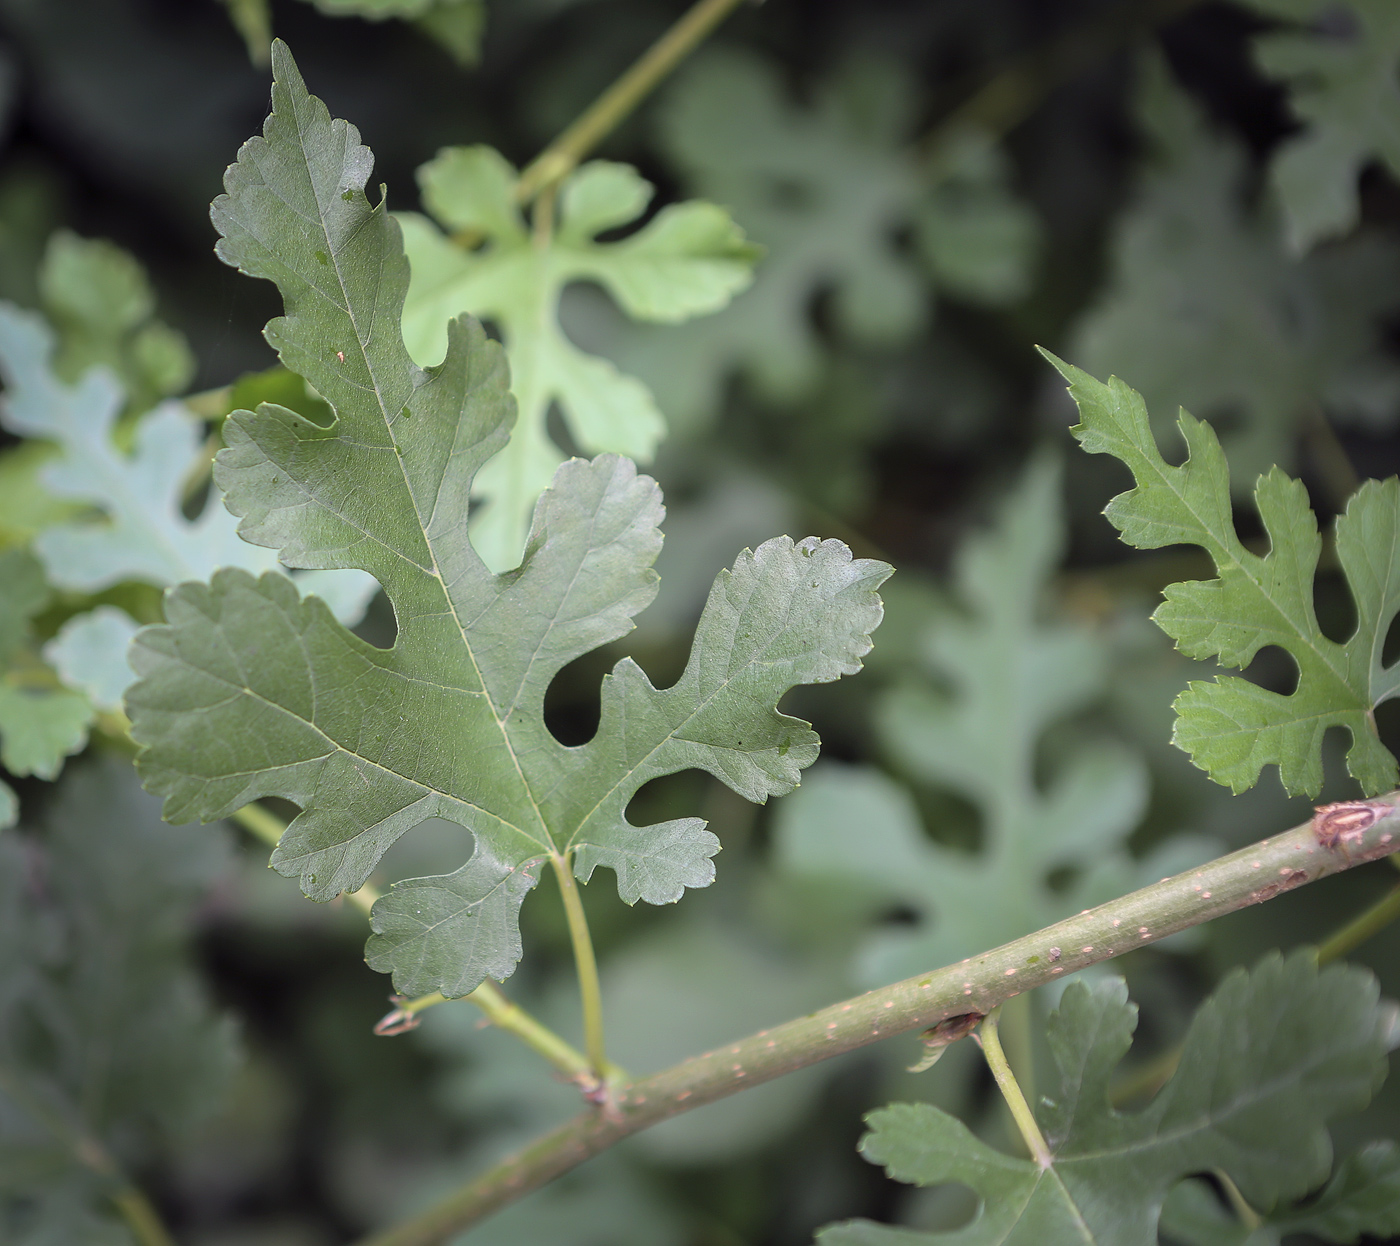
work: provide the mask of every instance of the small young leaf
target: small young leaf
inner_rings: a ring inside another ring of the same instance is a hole
[[[1392,425],[1400,405],[1400,370],[1382,345],[1383,319],[1400,305],[1400,250],[1385,238],[1365,235],[1301,258],[1288,253],[1271,199],[1250,197],[1251,159],[1243,144],[1211,126],[1202,109],[1176,84],[1161,57],[1144,58],[1137,114],[1150,148],[1132,203],[1114,228],[1111,279],[1076,328],[1071,356],[1093,375],[1122,375],[1144,395],[1158,436],[1168,435],[1169,416],[1180,405],[1223,427],[1220,435],[1240,494],[1268,467],[1294,464],[1299,435],[1319,413],[1381,429]]]
[[[1276,468],[1258,479],[1254,498],[1272,548],[1263,556],[1249,552],[1238,539],[1232,516],[1228,466],[1213,429],[1182,410],[1178,423],[1190,455],[1182,466],[1169,466],[1158,449],[1141,396],[1115,377],[1104,383],[1044,352],[1069,383],[1082,420],[1071,430],[1087,452],[1112,454],[1132,471],[1137,487],[1113,498],[1104,513],[1127,543],[1140,549],[1195,544],[1212,556],[1219,578],[1170,585],[1153,618],[1186,655],[1243,669],[1265,645],[1279,645],[1296,661],[1300,677],[1294,693],[1282,695],[1236,677],[1191,683],[1175,704],[1178,716],[1173,738],[1210,777],[1237,793],[1254,785],[1264,765],[1276,764],[1286,792],[1316,795],[1322,784],[1321,740],[1328,727],[1345,726],[1352,736],[1347,767],[1369,796],[1395,785],[1397,762],[1378,737],[1373,710],[1400,692],[1400,664],[1382,665],[1382,645],[1400,604],[1400,480],[1366,481],[1336,522],[1336,552],[1357,609],[1357,629],[1345,644],[1329,640],[1318,626],[1313,603],[1313,578],[1323,544],[1304,487]]]
[[[897,1240],[916,1246],[956,1242],[961,1246],[1081,1246],[1086,1242],[1111,1242],[1119,1246],[1156,1246],[1162,1205],[1177,1182],[1194,1173],[1218,1169],[1231,1179],[1252,1206],[1263,1208],[1301,1197],[1325,1180],[1333,1157],[1326,1121],[1365,1106],[1385,1077],[1386,1022],[1377,1006],[1378,986],[1370,973],[1347,965],[1318,969],[1311,949],[1283,957],[1272,953],[1251,971],[1237,970],[1226,977],[1193,1019],[1176,1073],[1144,1110],[1121,1114],[1109,1105],[1109,1081],[1130,1045],[1137,1018],[1121,978],[1071,983],[1049,1021],[1049,1043],[1060,1074],[1060,1087],[1037,1114],[1054,1158],[1049,1168],[993,1150],[954,1118],[929,1105],[894,1105],[871,1113],[862,1152],[898,1180],[926,1185],[958,1181],[971,1187],[983,1202],[972,1223],[955,1234],[900,1232]],[[857,1220],[827,1229],[818,1237],[822,1246],[872,1246],[892,1240],[892,1230]]]
[[[1124,852],[1124,842],[1143,816],[1148,780],[1141,758],[1121,745],[1087,741],[1059,756],[1042,785],[1036,761],[1050,727],[1103,695],[1107,679],[1106,642],[1082,625],[1041,621],[1042,605],[1064,547],[1059,469],[1051,460],[1039,460],[1005,504],[993,531],[971,536],[959,551],[953,577],[962,609],[941,609],[925,626],[923,653],[925,667],[951,691],[908,680],[882,698],[875,718],[887,752],[899,770],[933,787],[954,790],[981,813],[980,848],[974,856],[930,841],[909,793],[878,771],[823,765],[778,809],[774,843],[780,868],[791,878],[830,879],[845,890],[866,892],[872,916],[900,904],[919,915],[918,926],[885,927],[863,940],[862,980],[882,983],[955,961],[1052,923],[1132,888],[1143,871]],[[1074,872],[1071,886],[1052,888],[1051,875],[1066,868]],[[1152,880],[1173,871],[1155,856],[1146,869]],[[1185,845],[1177,842],[1170,849],[1178,860]]]
[[[413,365],[398,330],[409,273],[395,220],[363,195],[372,160],[353,129],[308,94],[284,44],[274,46],[274,107],[261,136],[245,144],[213,209],[224,260],[280,284],[288,311],[266,330],[284,360],[332,404],[337,422],[322,428],[273,405],[231,415],[215,473],[248,538],[279,548],[289,565],[365,568],[384,586],[399,620],[396,646],[380,651],[348,634],[316,599],[300,600],[285,578],[227,570],[167,595],[167,625],[141,632],[132,651],[143,679],[127,695],[144,778],[174,820],[218,818],[261,796],[277,795],[300,806],[272,861],[318,900],[361,885],[394,839],[430,816],[458,822],[475,840],[472,856],[457,873],[401,883],[375,905],[369,959],[407,993],[467,994],[488,975],[505,978],[520,956],[516,910],[545,859],[569,860],[584,881],[599,864],[615,870],[623,899],[665,903],[711,881],[718,842],[697,817],[637,828],[624,818],[629,799],[650,778],[693,767],[708,770],[753,801],[791,790],[818,752],[815,733],[775,709],[787,689],[857,671],[881,612],[874,590],[890,569],[852,556],[838,541],[773,539],[717,578],[681,681],[662,692],[628,659],[604,683],[600,729],[589,744],[566,749],[545,728],[541,709],[549,680],[574,658],[624,634],[653,595],[661,509],[657,486],[615,455],[565,463],[538,504],[522,567],[492,576],[465,537],[471,477],[504,443],[513,415],[502,351],[470,319],[451,322],[445,362],[426,373]]]
[[[477,478],[476,490],[490,500],[473,530],[474,543],[489,567],[502,571],[519,563],[532,506],[564,458],[546,435],[545,421],[555,401],[580,448],[649,460],[665,431],[665,422],[647,388],[606,361],[582,352],[566,338],[556,318],[560,295],[569,283],[588,279],[602,285],[633,318],[670,324],[716,311],[749,283],[755,252],[723,209],[701,201],[668,206],[640,230],[618,242],[598,243],[596,234],[630,224],[646,209],[653,188],[629,166],[598,161],[584,165],[558,190],[558,225],[544,245],[531,236],[515,202],[516,171],[491,147],[448,148],[418,171],[426,209],[447,228],[486,242],[479,250],[466,250],[420,214],[399,215],[413,276],[404,312],[404,336],[411,356],[422,365],[443,358],[449,319],[466,312],[500,325],[520,414],[510,442]]]
[[[1322,239],[1348,232],[1359,218],[1358,178],[1366,163],[1378,161],[1400,178],[1400,13],[1389,0],[1250,0],[1250,6],[1272,16],[1301,23],[1304,28],[1265,34],[1255,39],[1255,57],[1263,73],[1290,84],[1289,103],[1307,128],[1283,144],[1270,167],[1271,180],[1287,210],[1289,241],[1297,252],[1305,251]]]

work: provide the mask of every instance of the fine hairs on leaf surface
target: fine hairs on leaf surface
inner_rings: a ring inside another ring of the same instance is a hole
[[[1283,143],[1271,161],[1270,178],[1286,210],[1290,245],[1302,253],[1320,240],[1349,232],[1359,217],[1358,179],[1365,164],[1376,160],[1395,178],[1400,176],[1400,10],[1389,0],[1245,0],[1248,6],[1269,17],[1301,24],[1259,35],[1254,41],[1255,61],[1265,74],[1289,85],[1289,104],[1305,128]]]
[[[929,619],[923,636],[924,665],[950,692],[910,681],[886,693],[875,711],[879,736],[898,771],[968,798],[982,815],[980,850],[973,856],[929,840],[910,794],[878,771],[822,764],[776,812],[775,847],[780,868],[792,879],[829,879],[834,888],[867,891],[874,913],[899,903],[918,912],[921,922],[871,932],[861,954],[863,981],[873,986],[955,961],[1049,924],[1211,855],[1201,842],[1174,841],[1139,868],[1122,848],[1146,809],[1149,776],[1140,757],[1120,744],[1086,741],[1060,758],[1043,785],[1037,780],[1036,757],[1048,729],[1103,696],[1108,674],[1107,642],[1083,624],[1042,621],[1043,605],[1064,545],[1059,464],[1047,457],[1036,461],[1002,508],[992,531],[971,535],[960,549],[953,574],[962,610],[943,609]],[[1072,886],[1051,888],[1051,873],[1070,866],[1075,872]]]
[[[521,956],[517,912],[541,862],[554,858],[586,881],[599,864],[615,870],[622,899],[664,903],[712,880],[718,841],[696,817],[636,828],[623,816],[631,796],[650,778],[686,769],[706,769],[755,802],[791,790],[819,750],[810,727],[775,710],[792,685],[828,681],[858,669],[882,610],[875,590],[890,568],[852,556],[839,541],[771,539],[717,578],[681,680],[661,692],[626,658],[604,683],[600,728],[587,745],[562,747],[545,728],[541,709],[549,680],[572,659],[624,634],[654,593],[661,507],[657,486],[616,455],[566,462],[539,503],[521,567],[492,576],[465,535],[472,477],[505,442],[514,413],[502,350],[469,318],[451,322],[445,361],[427,372],[413,365],[398,328],[409,275],[396,221],[363,194],[372,163],[355,130],[307,93],[288,50],[275,44],[273,110],[261,135],[245,144],[213,209],[224,261],[279,283],[288,312],[265,330],[283,360],[333,406],[336,422],[323,428],[272,404],[230,416],[215,475],[247,538],[280,550],[288,565],[364,568],[384,586],[399,622],[395,647],[381,651],[351,636],[316,598],[300,600],[286,578],[227,570],[166,595],[167,624],[138,634],[132,660],[143,677],[127,696],[144,779],[173,821],[220,818],[261,796],[279,796],[300,807],[271,860],[316,900],[359,888],[394,839],[431,816],[459,823],[475,842],[469,860],[456,873],[401,882],[374,905],[368,959],[407,994],[465,995],[488,976],[504,979]]]
[[[129,580],[164,586],[210,575],[217,567],[238,566],[256,572],[280,567],[275,553],[239,539],[236,520],[212,497],[196,520],[186,519],[182,508],[184,487],[201,459],[202,432],[192,414],[177,402],[163,402],[133,424],[134,446],[129,454],[118,448],[113,435],[126,398],[117,377],[106,367],[89,367],[73,385],[59,378],[54,367],[55,335],[40,316],[0,302],[0,373],[6,389],[0,404],[0,426],[11,432],[53,443],[57,451],[42,467],[39,480],[51,495],[85,506],[81,515],[47,526],[33,543],[49,582],[58,588],[90,594]],[[125,651],[137,626],[122,612],[111,606],[72,617],[45,652],[68,683],[85,689],[99,706],[116,707],[130,678]],[[299,576],[302,588],[327,598],[343,622],[357,623],[377,585],[362,572],[338,571]]]
[[[232,1024],[214,1014],[191,964],[191,912],[228,863],[228,844],[221,830],[198,837],[160,823],[156,802],[141,792],[127,765],[111,762],[76,766],[37,828],[0,833],[0,1224],[8,1232],[27,1223],[34,1236],[6,1240],[96,1242],[72,1222],[82,1210],[115,1232],[111,1201],[115,1180],[180,1140],[217,1108],[236,1055]]]
[[[1049,1167],[997,1151],[975,1137],[960,1121],[927,1104],[894,1105],[871,1113],[862,1152],[898,1180],[924,1185],[957,1182],[970,1186],[982,1203],[972,1223],[954,1234],[924,1233],[856,1222],[831,1227],[819,1235],[820,1246],[935,1246],[942,1241],[967,1246],[1080,1246],[1091,1241],[1119,1246],[1155,1246],[1162,1205],[1178,1182],[1196,1172],[1219,1170],[1231,1180],[1251,1206],[1267,1210],[1281,1201],[1298,1199],[1325,1182],[1333,1161],[1327,1120],[1365,1107],[1385,1077],[1390,1016],[1379,1006],[1377,980],[1364,969],[1338,965],[1319,970],[1310,948],[1286,956],[1271,954],[1252,969],[1231,972],[1198,1010],[1185,1040],[1178,1070],[1146,1108],[1122,1113],[1110,1106],[1109,1082],[1131,1043],[1137,1017],[1121,977],[1070,983],[1048,1023],[1048,1038],[1061,1083],[1036,1114],[1053,1158]]]
[[[1203,108],[1177,84],[1163,56],[1141,57],[1136,113],[1149,146],[1133,202],[1114,227],[1111,278],[1076,327],[1070,356],[1093,375],[1122,375],[1144,395],[1158,436],[1170,435],[1170,414],[1181,404],[1203,419],[1225,421],[1221,435],[1237,495],[1247,495],[1256,476],[1276,464],[1289,469],[1296,459],[1298,436],[1322,414],[1377,430],[1392,426],[1400,403],[1400,367],[1383,346],[1383,318],[1400,305],[1400,250],[1386,237],[1362,234],[1300,258],[1288,251],[1274,197],[1251,195],[1249,155],[1243,144],[1210,124]]]
[[[424,366],[443,358],[449,319],[466,312],[500,326],[520,414],[510,441],[477,477],[476,491],[490,500],[480,519],[473,519],[473,542],[491,569],[505,570],[519,563],[532,507],[564,457],[547,437],[546,416],[555,402],[577,444],[588,453],[610,452],[648,461],[667,428],[647,386],[572,345],[559,326],[556,307],[566,284],[588,279],[604,287],[632,318],[671,324],[717,311],[749,283],[757,249],[748,244],[725,210],[703,201],[672,205],[622,241],[599,243],[596,235],[632,223],[645,211],[654,189],[628,165],[589,161],[564,182],[557,192],[557,225],[545,240],[532,235],[516,204],[517,173],[493,148],[478,146],[446,149],[418,171],[425,207],[453,237],[419,214],[399,214],[413,276],[404,310],[404,337],[413,359]],[[478,250],[459,244],[467,237]]]
[[[1296,661],[1299,677],[1295,691],[1285,696],[1234,676],[1194,682],[1177,698],[1173,741],[1216,781],[1239,793],[1255,784],[1264,765],[1275,764],[1285,791],[1316,796],[1322,785],[1322,736],[1330,726],[1344,726],[1352,735],[1346,765],[1367,796],[1396,784],[1397,761],[1377,735],[1374,708],[1400,693],[1400,662],[1384,667],[1381,654],[1388,630],[1400,607],[1400,478],[1364,482],[1335,523],[1336,552],[1356,609],[1356,630],[1344,644],[1328,639],[1317,624],[1312,583],[1323,543],[1303,485],[1276,468],[1259,478],[1253,497],[1271,545],[1267,555],[1252,554],[1238,539],[1233,520],[1228,466],[1213,428],[1182,410],[1177,424],[1190,454],[1181,466],[1169,466],[1158,449],[1141,396],[1114,376],[1106,384],[1044,352],[1068,382],[1082,421],[1071,430],[1088,453],[1110,453],[1130,468],[1137,486],[1111,500],[1104,513],[1126,543],[1140,549],[1195,544],[1212,556],[1219,578],[1169,585],[1153,618],[1187,656],[1243,669],[1265,645],[1279,645]]]

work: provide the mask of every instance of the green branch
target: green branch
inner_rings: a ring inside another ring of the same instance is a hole
[[[566,177],[596,144],[627,117],[649,94],[742,0],[698,0],[661,38],[523,170],[516,188],[517,201],[527,204],[545,189]]]
[[[618,1086],[609,1104],[584,1112],[491,1169],[427,1212],[362,1242],[360,1246],[435,1246],[632,1134],[688,1110],[880,1040],[967,1014],[986,1015],[1003,1002],[1035,987],[1322,878],[1391,854],[1400,834],[1400,792],[1355,805],[1373,810],[1375,819],[1361,830],[1352,825],[1340,842],[1324,847],[1312,821],[975,957],[847,1000],[697,1057],[640,1080]]]

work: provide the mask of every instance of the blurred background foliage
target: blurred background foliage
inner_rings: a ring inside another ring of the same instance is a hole
[[[695,773],[657,781],[637,795],[632,820],[657,821],[700,803],[724,846],[717,885],[673,910],[622,907],[606,886],[584,892],[602,964],[612,1058],[641,1073],[846,994],[977,950],[1308,816],[1271,774],[1241,798],[1213,785],[1169,744],[1174,694],[1201,672],[1146,621],[1161,586],[1208,570],[1192,553],[1126,551],[1097,513],[1127,475],[1069,448],[1070,404],[1032,344],[1140,388],[1163,430],[1181,403],[1218,425],[1230,454],[1247,543],[1259,535],[1245,495],[1271,463],[1301,475],[1324,522],[1363,478],[1400,468],[1399,26],[1386,1],[773,0],[745,6],[594,154],[633,165],[658,191],[642,219],[691,196],[719,203],[762,252],[752,285],[723,310],[680,324],[637,323],[587,279],[564,288],[558,312],[565,335],[647,386],[670,430],[651,465],[669,500],[660,596],[628,640],[566,668],[548,696],[550,727],[568,744],[590,738],[602,672],[628,651],[661,683],[677,673],[712,575],[742,548],[779,532],[833,536],[898,566],[866,675],[789,697],[822,733],[825,756],[794,796],[759,811]],[[362,964],[363,915],[341,902],[316,907],[265,868],[267,846],[229,828],[166,828],[130,773],[109,652],[156,616],[163,572],[75,585],[45,561],[59,530],[121,519],[110,489],[64,494],[41,471],[69,452],[11,417],[0,450],[0,814],[19,817],[0,842],[0,1243],[131,1242],[113,1202],[134,1178],[188,1246],[322,1246],[393,1221],[577,1107],[578,1094],[463,1003],[431,1009],[409,1036],[374,1038],[388,983]],[[208,524],[195,447],[229,409],[270,397],[317,417],[318,399],[282,373],[259,335],[276,297],[215,261],[206,211],[226,164],[265,115],[267,31],[288,39],[313,90],[362,129],[395,210],[420,210],[414,171],[445,145],[489,144],[521,168],[683,11],[660,0],[0,0],[0,297],[42,314],[53,336],[52,382],[73,386],[100,363],[119,381],[101,436],[140,468],[162,399],[189,394],[168,524]],[[898,1187],[855,1154],[862,1112],[895,1098],[938,1102],[1003,1144],[1009,1128],[969,1043],[917,1076],[909,1036],[714,1104],[630,1141],[483,1225],[468,1240],[502,1246],[789,1246],[845,1216],[951,1228],[970,1214],[965,1190]],[[1179,1040],[1195,1005],[1227,968],[1325,936],[1390,885],[1379,863],[1117,961],[1142,1009],[1137,1065]],[[572,1038],[580,1029],[564,919],[548,875],[523,909],[527,957],[507,992]],[[461,833],[444,823],[399,841],[379,882],[456,867]],[[1339,1151],[1400,1132],[1400,1088],[1336,1129]],[[1032,1081],[1044,999],[1009,1007],[1003,1030],[1014,1061]],[[1352,607],[1325,554],[1316,605],[1328,635],[1345,637]],[[1391,927],[1353,954],[1400,995],[1400,932]],[[1294,672],[1266,650],[1248,674],[1286,692]],[[393,618],[374,602],[360,631],[383,644]],[[1352,794],[1334,748],[1326,799]],[[555,412],[547,431],[564,454],[579,448]]]

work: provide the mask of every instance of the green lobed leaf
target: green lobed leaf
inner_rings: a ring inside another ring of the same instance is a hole
[[[886,982],[953,961],[1043,927],[1133,887],[1144,872],[1153,880],[1206,856],[1178,840],[1169,846],[1175,869],[1158,854],[1144,866],[1135,865],[1123,846],[1146,810],[1147,771],[1139,755],[1110,741],[1086,742],[1059,754],[1047,773],[1039,759],[1050,729],[1105,694],[1108,643],[1084,625],[1043,620],[1049,587],[1064,550],[1060,470],[1052,459],[1040,459],[1004,503],[993,530],[970,537],[959,550],[953,575],[959,607],[933,610],[923,625],[920,665],[948,691],[916,677],[885,693],[874,716],[884,749],[899,773],[966,798],[980,814],[979,850],[973,855],[930,840],[909,791],[874,769],[822,764],[776,813],[774,843],[778,866],[790,879],[821,880],[862,895],[871,920],[899,905],[919,915],[918,924],[877,928],[861,940],[862,981]],[[1074,877],[1069,887],[1051,887],[1051,877],[1068,868]]]
[[[491,320],[501,328],[520,414],[510,441],[477,478],[476,489],[489,500],[472,537],[487,564],[498,571],[518,564],[534,503],[564,457],[548,438],[545,419],[554,402],[581,449],[649,460],[665,432],[665,422],[647,386],[570,343],[558,323],[558,301],[568,283],[596,281],[635,319],[672,324],[718,310],[749,283],[755,253],[724,209],[702,201],[669,205],[639,230],[620,241],[599,243],[597,234],[631,224],[645,211],[654,189],[629,166],[594,160],[564,181],[558,192],[558,224],[545,243],[532,237],[515,202],[517,172],[493,148],[447,148],[418,171],[425,207],[443,226],[482,245],[469,250],[418,213],[399,215],[414,278],[404,308],[404,335],[411,356],[422,365],[443,358],[449,319],[464,312]]]
[[[1369,234],[1300,258],[1289,252],[1271,199],[1253,196],[1251,159],[1243,144],[1211,127],[1201,108],[1175,82],[1161,57],[1144,58],[1137,113],[1150,148],[1132,203],[1114,228],[1111,279],[1076,326],[1071,356],[1094,375],[1120,374],[1144,395],[1158,435],[1166,435],[1169,415],[1179,404],[1218,424],[1239,492],[1272,465],[1292,466],[1300,436],[1321,413],[1378,428],[1392,426],[1400,399],[1400,370],[1382,346],[1383,319],[1400,305],[1400,252],[1388,240]]]
[[[1375,160],[1400,178],[1400,11],[1388,0],[1248,0],[1250,7],[1303,26],[1260,35],[1254,41],[1255,60],[1264,73],[1289,85],[1289,104],[1306,128],[1282,144],[1271,164],[1270,179],[1285,208],[1290,245],[1302,253],[1320,240],[1348,232],[1359,219],[1358,178],[1365,165]]]
[[[300,806],[272,861],[318,900],[360,886],[394,839],[430,816],[456,822],[475,839],[470,859],[455,873],[399,883],[375,905],[368,959],[407,993],[467,994],[488,975],[505,978],[521,955],[516,913],[543,860],[569,857],[583,881],[601,864],[615,870],[623,900],[665,903],[711,881],[718,842],[697,817],[637,828],[624,817],[629,799],[648,779],[692,767],[709,771],[752,801],[791,790],[818,752],[815,733],[774,708],[787,688],[856,672],[881,613],[875,589],[890,569],[852,556],[841,542],[774,538],[716,579],[682,679],[661,692],[626,658],[604,683],[600,728],[588,745],[566,749],[545,729],[541,705],[550,679],[571,660],[623,634],[654,594],[661,508],[657,486],[615,455],[565,463],[538,504],[522,567],[492,576],[466,537],[471,478],[505,441],[513,415],[502,351],[468,318],[451,322],[445,362],[425,373],[412,363],[398,330],[409,272],[394,219],[363,196],[372,161],[354,129],[308,95],[287,49],[274,47],[274,106],[261,137],[246,142],[213,211],[224,261],[279,282],[288,312],[266,329],[281,358],[333,406],[337,422],[323,428],[273,405],[231,415],[215,472],[246,537],[280,550],[289,565],[364,568],[381,582],[397,612],[397,643],[384,651],[356,639],[282,577],[227,570],[167,594],[167,625],[139,633],[132,652],[142,679],[127,695],[143,776],[172,820],[216,819],[261,796],[279,796]]]
[[[1252,1206],[1267,1210],[1284,1199],[1296,1200],[1325,1181],[1333,1157],[1326,1121],[1365,1106],[1385,1077],[1388,1020],[1377,1006],[1378,986],[1370,972],[1338,964],[1319,971],[1311,948],[1287,956],[1271,954],[1250,971],[1231,972],[1198,1010],[1185,1040],[1177,1072],[1146,1108],[1136,1113],[1120,1113],[1110,1105],[1109,1080],[1130,1046],[1137,1015],[1120,978],[1071,983],[1048,1023],[1048,1038],[1061,1083],[1053,1098],[1042,1101],[1037,1116],[1054,1158],[1049,1168],[999,1152],[976,1138],[961,1122],[929,1105],[894,1105],[871,1113],[861,1152],[897,1180],[923,1185],[957,1182],[971,1187],[982,1203],[970,1226],[951,1234],[895,1230],[859,1221],[833,1226],[818,1236],[822,1246],[927,1246],[956,1242],[961,1246],[1079,1246],[1091,1242],[1128,1246],[1156,1246],[1162,1205],[1178,1182],[1196,1172],[1219,1170],[1232,1180]]]
[[[1382,646],[1400,606],[1400,480],[1365,481],[1335,525],[1336,552],[1358,614],[1355,632],[1344,644],[1328,639],[1317,624],[1312,583],[1323,543],[1303,485],[1276,468],[1259,478],[1253,496],[1270,543],[1269,553],[1259,556],[1242,546],[1233,523],[1227,462],[1212,428],[1182,410],[1178,424],[1189,453],[1182,466],[1169,466],[1158,449],[1141,396],[1115,377],[1104,383],[1042,351],[1067,380],[1082,421],[1071,430],[1087,452],[1112,454],[1132,471],[1137,487],[1113,498],[1104,513],[1128,544],[1140,549],[1195,544],[1212,556],[1219,578],[1169,585],[1153,618],[1187,656],[1243,669],[1265,645],[1278,645],[1293,658],[1300,673],[1296,689],[1286,696],[1233,676],[1192,682],[1174,704],[1178,716],[1173,738],[1211,778],[1237,793],[1254,785],[1264,765],[1275,764],[1286,792],[1316,795],[1322,784],[1321,740],[1328,727],[1344,726],[1351,734],[1347,768],[1368,796],[1395,786],[1397,763],[1377,734],[1373,709],[1400,692],[1400,664],[1382,665]]]
[[[114,1223],[110,1181],[91,1172],[92,1157],[100,1151],[128,1172],[177,1144],[216,1107],[236,1055],[231,1024],[214,1013],[191,966],[191,914],[227,863],[227,840],[220,835],[194,837],[161,824],[154,801],[142,794],[127,766],[114,762],[76,769],[65,779],[39,828],[0,834],[0,1225],[10,1227],[11,1214],[38,1199],[40,1224],[63,1226],[64,1217],[87,1211],[99,1222]],[[67,1238],[54,1226],[54,1241],[96,1241],[71,1224]]]

